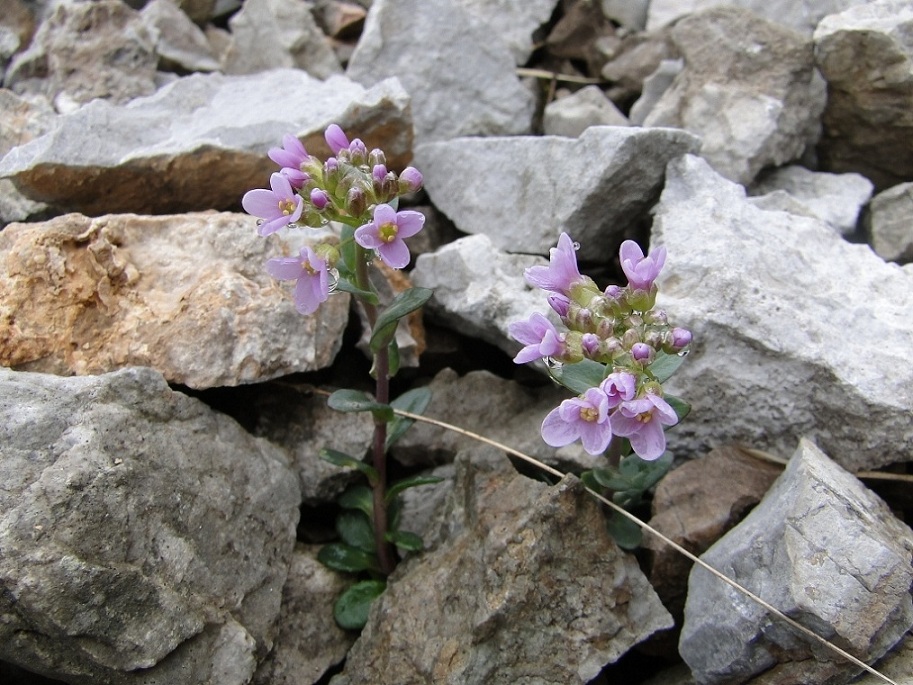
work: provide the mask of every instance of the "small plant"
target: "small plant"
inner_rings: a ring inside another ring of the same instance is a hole
[[[368,278],[368,268],[376,258],[395,269],[405,268],[411,257],[404,240],[422,230],[425,216],[413,210],[398,210],[399,197],[422,188],[422,174],[409,166],[398,175],[387,168],[383,150],[368,150],[360,139],[349,140],[338,124],[327,127],[324,137],[333,155],[323,161],[308,153],[298,138],[286,134],[282,147],[269,150],[269,157],[282,168],[270,177],[270,188],[247,191],[242,200],[243,208],[258,219],[259,233],[264,237],[286,228],[340,226],[338,238],[302,247],[297,256],[270,259],[264,268],[276,279],[295,281],[293,297],[297,310],[306,316],[315,312],[334,290],[349,292],[361,303],[371,327],[370,348],[373,358],[374,396],[354,389],[337,390],[328,398],[328,405],[341,412],[370,412],[375,420],[370,464],[357,457],[327,448],[320,454],[326,461],[362,472],[368,483],[350,487],[338,500],[343,510],[335,523],[342,542],[325,545],[317,558],[330,568],[367,576],[341,595],[335,605],[335,619],[344,628],[359,629],[364,625],[371,602],[385,589],[385,579],[395,568],[398,550],[415,552],[424,548],[420,536],[400,529],[398,495],[407,488],[440,481],[435,478],[417,477],[387,486],[387,451],[414,421],[394,415],[394,408],[421,414],[431,399],[428,388],[414,389],[390,401],[390,379],[398,372],[399,356],[395,335],[399,320],[421,307],[433,293],[425,288],[410,288],[383,304]]]
[[[601,291],[592,279],[580,274],[576,259],[576,245],[567,234],[561,234],[557,247],[550,250],[550,265],[529,267],[525,273],[527,281],[548,293],[547,301],[566,330],[560,330],[545,316],[536,312],[527,321],[510,324],[509,333],[524,346],[514,359],[517,364],[544,360],[553,379],[579,395],[564,401],[546,416],[540,429],[544,442],[558,448],[580,440],[585,451],[593,456],[606,455],[606,463],[582,474],[583,481],[593,490],[608,489],[614,502],[628,508],[639,503],[644,492],[657,482],[671,467],[672,455],[666,451],[665,429],[677,424],[691,408],[681,400],[663,392],[662,385],[680,365],[692,339],[690,331],[670,325],[666,313],[655,307],[657,288],[655,281],[667,256],[662,246],[647,257],[633,240],[621,243],[620,261],[629,284],[623,288],[613,284]],[[632,548],[640,545],[641,529],[625,518],[613,514],[609,527],[621,547]]]

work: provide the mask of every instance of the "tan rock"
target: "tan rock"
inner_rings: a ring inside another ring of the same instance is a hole
[[[175,216],[108,215],[94,219],[73,213],[41,224],[11,224],[0,235],[0,364],[17,369],[75,375],[97,374],[132,365],[156,367],[170,382],[201,388],[248,383],[328,366],[337,352],[348,317],[348,295],[333,296],[311,317],[302,316],[296,312],[287,289],[272,282],[262,267],[268,257],[296,253],[303,234],[265,240],[256,235],[254,219],[245,215],[209,212]]]

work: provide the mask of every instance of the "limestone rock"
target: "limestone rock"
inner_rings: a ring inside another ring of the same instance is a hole
[[[605,17],[617,22],[626,28],[638,31],[645,30],[650,0],[601,0],[601,8]]]
[[[54,131],[12,150],[0,163],[0,176],[10,177],[27,197],[91,215],[115,212],[159,213],[236,208],[247,189],[266,186],[276,166],[265,153],[280,144],[284,134],[295,133],[316,154],[328,154],[322,136],[327,125],[334,122],[386,153],[389,168],[402,169],[411,160],[412,136],[408,97],[396,80],[385,81],[368,90],[340,75],[321,82],[299,70],[276,70],[248,76],[194,75],[174,81],[149,98],[140,98],[121,108],[98,100],[67,116],[60,117]],[[277,93],[281,93],[281,107],[277,107]]]
[[[486,32],[493,29],[513,54],[516,65],[521,66],[527,62],[534,49],[533,36],[536,31],[548,22],[559,0],[456,0],[456,4],[468,12],[471,21],[485,27]]]
[[[576,137],[591,126],[628,126],[627,119],[604,94],[598,86],[588,86],[576,92],[546,105],[543,120],[543,128],[545,135]]]
[[[808,215],[820,218],[832,226],[842,235],[847,236],[858,230],[860,212],[872,197],[873,184],[862,175],[853,173],[839,174],[811,171],[800,166],[787,166],[775,170],[762,176],[749,190],[750,195],[763,197],[782,191],[808,209]],[[765,208],[774,209],[773,204],[767,204]]]
[[[248,383],[330,365],[337,352],[348,317],[348,295],[333,297],[312,316],[299,315],[286,289],[271,280],[262,267],[268,257],[297,253],[303,239],[297,233],[285,238],[265,240],[257,235],[254,219],[245,215],[204,213],[175,216],[149,217],[114,215],[93,219],[79,215],[65,215],[41,224],[11,224],[0,235],[0,364],[24,370],[69,374],[96,374],[131,365],[153,366],[171,382],[198,388]]]
[[[647,211],[661,189],[666,162],[698,148],[699,140],[684,131],[619,127],[589,127],[576,139],[553,136],[524,137],[466,138],[417,146],[416,165],[424,174],[425,188],[432,201],[465,233],[487,235],[499,250],[547,255],[563,230],[581,244],[578,259],[607,261],[615,256],[625,230],[631,228]]]
[[[220,63],[204,32],[189,19],[172,0],[151,0],[141,11],[141,17],[154,37],[156,53],[159,57],[160,67],[189,71],[216,71],[220,69]]]
[[[72,683],[153,684],[207,682],[243,685],[252,675],[256,659],[271,647],[298,518],[299,492],[279,449],[249,436],[234,421],[171,389],[152,369],[131,368],[98,377],[66,378],[0,369],[0,473],[5,487],[0,493],[0,658],[37,672]]]
[[[317,78],[323,79],[342,72],[342,68],[326,37],[319,28],[312,13],[310,4],[304,0],[247,0],[242,7],[229,21],[232,41],[225,57],[225,72],[231,74],[250,74],[275,68],[293,68],[302,69]]]
[[[589,73],[598,73],[605,63],[605,53],[601,46],[604,41],[611,41],[615,36],[615,28],[602,11],[600,3],[593,1],[585,2],[561,2],[563,12],[547,36],[545,43],[548,54],[561,59],[583,63]]]
[[[903,0],[876,0],[827,17],[821,21],[814,35],[816,62],[828,84],[828,97],[823,119],[824,133],[819,148],[821,168],[828,171],[861,173],[873,181],[878,191],[899,183],[913,180],[913,46],[909,38],[913,25],[913,5]]]
[[[355,639],[353,634],[338,627],[333,618],[333,605],[336,599],[351,583],[342,576],[324,567],[316,558],[317,550],[314,546],[298,545],[292,557],[285,586],[282,591],[282,605],[278,622],[278,631],[272,651],[259,667],[252,681],[253,685],[307,685],[318,682],[330,667],[342,661]]]
[[[691,354],[668,384],[669,391],[692,402],[690,417],[668,434],[671,450],[684,454],[705,452],[714,445],[737,442],[785,456],[798,438],[809,434],[840,464],[853,472],[913,458],[913,427],[909,419],[913,406],[913,371],[908,362],[913,329],[908,313],[913,309],[913,272],[885,263],[866,246],[849,244],[823,222],[778,211],[763,211],[746,200],[743,187],[724,180],[699,158],[688,156],[669,164],[665,189],[655,214],[653,241],[666,247],[670,256],[659,280],[659,305],[695,336]]]
[[[15,146],[20,145],[45,133],[53,127],[57,115],[49,105],[44,105],[39,98],[31,103],[7,89],[0,89],[0,158]],[[9,180],[0,179],[0,228],[11,221],[23,221],[34,215],[39,214],[47,208],[43,203],[33,201],[23,196]]]
[[[700,558],[795,619],[867,662],[878,658],[898,642],[913,625],[913,603],[910,592],[913,575],[909,560],[913,549],[913,531],[894,517],[886,504],[809,442],[803,439],[784,472],[758,506],[747,517]],[[860,669],[803,637],[697,565],[691,572],[680,651],[699,683],[741,682],[764,671],[753,683],[808,682],[847,683]]]
[[[684,67],[683,59],[667,59],[661,61],[656,70],[643,80],[643,89],[641,95],[632,106],[629,115],[631,123],[635,125],[642,125],[661,98],[674,82],[675,78],[679,75]]]
[[[373,605],[367,626],[349,654],[344,673],[331,681],[334,685],[432,682],[445,684],[534,682],[550,685],[586,684],[636,643],[671,623],[632,556],[620,551],[608,535],[598,506],[584,491],[580,482],[569,476],[553,488],[510,471],[477,471],[462,461],[452,497],[453,535],[433,550],[404,562],[391,578],[387,590]]]
[[[625,36],[618,47],[614,50],[601,70],[601,76],[612,83],[606,94],[616,103],[632,104],[641,95],[645,85],[645,80],[657,71],[664,60],[679,60],[681,56],[671,39],[671,29],[667,28],[648,33],[631,33]]]
[[[867,225],[867,231],[870,243],[877,254],[884,259],[901,263],[913,261],[913,183],[904,183],[893,187],[878,194],[871,202]]]
[[[514,59],[501,37],[490,27],[479,25],[468,12],[453,0],[375,0],[371,6],[361,38],[348,66],[347,75],[360,83],[371,85],[389,77],[397,77],[411,96],[416,137],[419,141],[442,140],[468,135],[511,135],[528,133],[531,129],[534,106],[533,94],[522,85],[516,77]]]
[[[815,67],[811,41],[795,32],[767,21],[747,11],[720,7],[687,17],[673,26],[672,37],[684,60],[684,69],[645,119],[644,125],[681,127],[702,138],[701,153],[717,171],[732,180],[747,184],[765,167],[782,165],[800,157],[807,146],[816,142],[820,129],[819,119],[825,104],[825,86]]]
[[[176,0],[177,4],[190,19],[199,24],[204,24],[212,17],[217,5],[225,3],[218,0]]]
[[[157,59],[153,39],[137,12],[118,0],[98,0],[94,2],[69,1],[55,4],[52,13],[39,27],[29,48],[17,55],[7,70],[4,86],[20,94],[42,94],[53,100],[58,111],[71,111],[95,98],[102,98],[113,103],[124,103],[136,97],[153,93],[156,89],[155,79]]]

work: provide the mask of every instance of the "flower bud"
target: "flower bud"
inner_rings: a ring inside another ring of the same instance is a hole
[[[630,350],[634,344],[641,342],[639,334],[636,330],[629,329],[625,331],[622,337],[622,344],[626,350]]]
[[[600,355],[609,358],[613,360],[625,353],[622,342],[618,338],[612,337],[601,341],[600,346]]]
[[[683,328],[676,327],[672,329],[672,345],[675,350],[679,351],[690,344],[692,340],[692,336],[691,332]]]
[[[598,323],[596,329],[596,334],[603,339],[607,339],[613,336],[615,331],[615,320],[611,318],[601,318]]]
[[[330,199],[328,194],[323,190],[315,187],[310,194],[310,202],[317,210],[321,210],[325,209]]]
[[[592,332],[594,324],[593,317],[591,311],[576,304],[572,303],[569,309],[568,317],[569,323],[569,327],[579,332]]]
[[[325,131],[325,139],[330,149],[334,155],[337,155],[340,151],[349,147],[349,140],[341,128],[336,124],[331,124]]]
[[[623,295],[624,289],[617,285],[608,285],[604,291],[604,296],[610,300],[616,301],[620,299]]]
[[[570,302],[565,296],[558,294],[550,294],[547,299],[548,303],[551,307],[563,320],[568,314]]]
[[[631,354],[634,360],[645,365],[649,364],[655,356],[655,351],[651,346],[644,343],[635,343],[631,348]]]
[[[637,311],[644,312],[651,310],[655,304],[657,292],[655,284],[648,290],[634,290],[629,288],[626,299],[632,308]]]
[[[367,207],[367,198],[365,193],[359,186],[353,186],[347,191],[345,202],[346,211],[350,216],[357,217],[361,216],[365,211]]]
[[[372,178],[374,182],[376,187],[380,186],[383,182],[387,175],[387,167],[383,164],[375,164],[372,168]]]
[[[643,337],[645,343],[656,349],[663,347],[664,337],[663,333],[660,329],[652,328],[647,330]]]
[[[372,168],[379,165],[385,166],[386,162],[385,155],[383,151],[377,148],[372,149],[368,156],[368,165],[372,167]]]
[[[666,312],[661,309],[653,309],[644,313],[644,322],[651,324],[665,324],[669,321]]]
[[[356,138],[349,144],[349,154],[351,162],[354,166],[360,166],[366,163],[368,154],[366,146],[360,139]]]
[[[598,355],[601,340],[594,333],[586,333],[581,338],[581,345],[584,355],[589,358],[592,359]]]
[[[422,188],[423,184],[423,176],[415,167],[408,166],[400,173],[398,182],[399,186],[399,193],[415,192]]]
[[[326,262],[328,268],[334,268],[340,257],[340,253],[337,247],[330,243],[320,243],[314,250],[315,254]]]
[[[324,187],[329,193],[334,194],[339,181],[339,164],[337,158],[331,157],[326,160],[323,166]]]

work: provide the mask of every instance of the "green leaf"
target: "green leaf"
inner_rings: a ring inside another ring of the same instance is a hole
[[[347,510],[339,513],[336,522],[336,529],[344,543],[374,555],[375,549],[374,531],[368,517],[361,510]]]
[[[610,467],[593,469],[591,472],[593,478],[599,486],[615,491],[627,490],[631,488],[631,483],[615,469]]]
[[[373,305],[378,306],[379,301],[376,294],[372,292],[360,289],[354,284],[346,278],[340,277],[337,281],[336,289],[340,291],[347,292],[355,296],[359,299]]]
[[[608,522],[607,527],[610,534],[621,548],[627,550],[632,550],[640,546],[642,539],[642,533],[641,528],[627,518],[614,511]]]
[[[391,378],[397,375],[400,366],[400,353],[397,341],[396,341],[395,334],[388,346],[388,376]]]
[[[349,274],[356,274],[357,258],[357,246],[354,240],[354,235],[355,227],[343,225],[340,234],[340,252],[341,258],[339,266],[343,268],[339,269]]]
[[[444,479],[439,477],[423,476],[419,476],[400,481],[392,485],[387,492],[385,499],[388,504],[399,494],[406,489],[413,487],[430,484],[435,484],[443,481]]]
[[[430,402],[432,394],[428,387],[420,387],[408,391],[404,393],[390,403],[393,408],[416,414],[422,414]],[[414,420],[399,416],[395,416],[394,420],[389,424],[385,446],[386,451],[403,435],[414,422]]]
[[[388,531],[385,536],[388,542],[392,543],[402,549],[413,552],[421,552],[424,548],[424,544],[422,538],[418,535],[414,533],[406,531]]]
[[[329,448],[323,448],[319,454],[320,458],[337,466],[345,468],[354,468],[364,473],[372,484],[377,482],[378,478],[377,471],[371,466],[362,461],[342,452]]]
[[[369,487],[362,485],[357,485],[349,488],[340,496],[338,503],[342,508],[363,511],[372,521],[373,519],[373,495],[372,491]]]
[[[670,355],[660,350],[658,351],[654,360],[647,368],[647,372],[651,372],[658,382],[662,383],[669,379],[681,365],[686,357],[675,354]]]
[[[328,406],[340,412],[362,412],[369,411],[383,420],[390,421],[394,415],[389,405],[376,402],[371,396],[364,392],[352,389],[341,389],[332,393],[327,400]]]
[[[374,600],[384,592],[386,585],[385,581],[371,580],[365,580],[357,583],[345,591],[337,600],[334,605],[334,617],[338,625],[344,629],[353,630],[360,630],[366,624],[370,608]]]
[[[598,493],[602,490],[602,486],[595,477],[593,471],[585,471],[580,474],[580,479],[587,488],[597,493]]]
[[[565,364],[549,369],[549,373],[555,381],[579,395],[591,388],[599,385],[605,377],[606,371],[606,366],[588,359],[584,359],[572,364]]]
[[[330,543],[322,547],[318,554],[318,560],[329,568],[339,571],[351,573],[357,573],[363,571],[380,571],[374,554],[368,553],[362,550],[343,543]]]
[[[644,460],[636,455],[631,455],[623,459],[620,465],[620,474],[631,483],[633,489],[643,492],[650,488],[664,476],[672,466],[673,456],[671,452],[666,451],[659,459],[651,461]]]
[[[664,396],[665,401],[670,405],[675,412],[680,422],[691,412],[691,405],[687,402],[677,397],[668,394]]]
[[[371,335],[370,344],[373,353],[389,344],[393,337],[399,319],[418,309],[426,303],[433,293],[431,289],[415,287],[400,293],[378,317]]]

